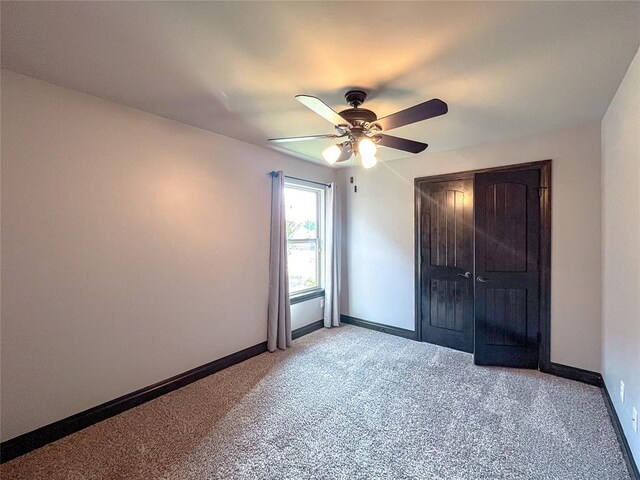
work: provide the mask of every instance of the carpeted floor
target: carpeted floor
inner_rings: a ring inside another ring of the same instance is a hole
[[[351,326],[319,331],[295,341],[292,349],[274,354],[264,354],[70,436],[1,466],[2,479],[310,479],[599,479],[629,479],[599,388],[531,371],[473,366],[471,355]]]

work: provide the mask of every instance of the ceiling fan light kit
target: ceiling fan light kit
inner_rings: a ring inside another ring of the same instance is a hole
[[[345,139],[340,143],[330,146],[322,152],[323,158],[331,165],[348,160],[354,155],[359,156],[363,167],[370,168],[376,165],[377,145],[400,150],[415,154],[424,151],[429,144],[383,134],[382,132],[445,114],[448,110],[447,104],[440,99],[433,99],[379,119],[373,111],[359,107],[366,101],[367,94],[364,90],[354,89],[348,91],[345,95],[345,99],[351,107],[338,113],[319,99],[308,95],[296,95],[297,100],[333,124],[337,134],[305,136],[301,137],[275,138],[268,141],[280,143],[323,139]]]
[[[375,155],[366,156],[361,154],[361,161],[363,168],[368,169],[374,167],[377,163],[377,159]]]
[[[333,145],[323,151],[322,154],[325,160],[331,165],[335,164],[338,159],[342,153],[342,144],[338,145]]]

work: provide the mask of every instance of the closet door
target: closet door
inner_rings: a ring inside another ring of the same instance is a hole
[[[537,368],[539,360],[539,295],[540,207],[539,196],[540,174],[539,169],[475,174],[475,181],[475,334],[475,363],[481,365],[496,365],[526,368]]]
[[[422,340],[431,343],[473,353],[473,180],[470,176],[466,178],[451,180],[422,182],[417,185],[421,196],[420,215],[419,259],[420,263],[419,308],[421,335]]]

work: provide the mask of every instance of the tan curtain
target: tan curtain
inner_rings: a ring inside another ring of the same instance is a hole
[[[287,245],[284,194],[284,171],[279,171],[271,174],[272,180],[271,223],[269,277],[268,319],[267,346],[269,351],[273,352],[278,348],[283,350],[290,346],[292,341],[290,304],[287,265]]]
[[[339,326],[340,322],[339,306],[340,298],[340,235],[339,196],[336,188],[336,184],[333,182],[326,192],[326,204],[325,227],[326,231],[325,252],[325,296],[324,319],[324,326],[328,328],[335,326]]]

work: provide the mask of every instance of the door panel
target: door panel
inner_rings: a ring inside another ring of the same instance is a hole
[[[504,272],[508,271],[521,272],[526,271],[526,243],[527,219],[526,204],[527,186],[523,184],[510,182],[490,185],[486,186],[485,195],[486,217],[486,233],[487,249],[496,253],[486,258],[486,271]]]
[[[486,288],[486,302],[487,336],[486,341],[488,345],[509,345],[526,346],[527,316],[526,308],[527,289],[504,289]]]
[[[431,326],[437,327],[460,332],[464,331],[464,288],[460,288],[459,281],[454,281],[431,279],[431,291],[430,302],[431,312],[429,321]]]
[[[430,266],[456,267],[464,256],[464,205],[465,193],[459,190],[445,189],[436,190],[431,193],[430,201],[432,218],[430,222]]]
[[[420,222],[421,236],[420,240],[421,268],[422,276],[420,280],[421,304],[421,331],[423,340],[429,342],[469,352],[473,351],[473,189],[473,181],[470,177],[465,179],[420,184],[422,205]],[[466,272],[470,272],[467,277],[463,276]]]
[[[539,299],[539,234],[540,230],[539,183],[539,170],[520,170],[475,174],[475,276],[475,363],[483,365],[497,365],[528,368],[538,368]]]

